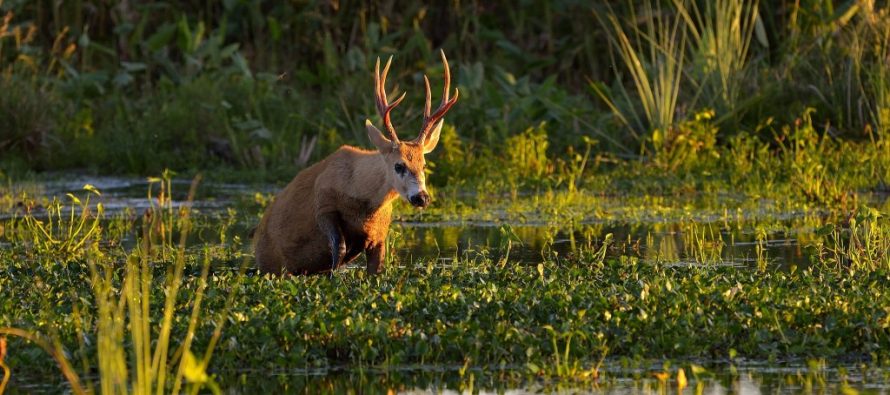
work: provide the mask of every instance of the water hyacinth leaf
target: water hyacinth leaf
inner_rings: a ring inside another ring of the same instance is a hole
[[[114,57],[118,55],[112,47],[96,42],[91,42],[89,46],[90,49],[95,50],[110,57]]]
[[[835,228],[834,224],[826,224],[826,225],[819,227],[816,231],[816,235],[823,237],[830,235],[835,232]]]
[[[699,375],[701,375],[707,373],[707,369],[700,365],[695,364],[691,364],[690,366],[690,370],[695,378],[698,379]]]
[[[273,41],[279,41],[282,35],[282,31],[281,26],[277,18],[271,16],[267,16],[267,24]]]
[[[841,384],[840,389],[840,393],[844,395],[859,395],[860,393],[859,391],[849,385],[849,384],[845,382]]]
[[[758,12],[755,19],[754,30],[755,36],[759,44],[765,48],[769,48],[769,41],[766,30],[765,26],[760,13]]]
[[[88,191],[97,195],[97,196],[101,196],[101,194],[99,190],[94,186],[91,184],[85,184],[82,189]]]
[[[855,1],[849,1],[846,5],[846,7],[841,7],[835,15],[834,25],[838,28],[842,27],[848,24],[851,19],[860,11],[860,7],[859,2]]]
[[[461,88],[467,87],[466,88],[472,91],[476,91],[482,89],[485,78],[485,70],[482,62],[476,62],[469,64],[462,64],[460,68],[460,72],[458,75],[458,81]],[[464,89],[460,89],[463,95]]]
[[[253,74],[247,61],[244,57],[240,52],[234,52],[231,56],[233,62],[238,70],[240,70],[242,74],[245,78],[253,79]]]
[[[129,72],[135,72],[144,71],[148,68],[147,64],[140,62],[131,62],[123,61],[119,63],[123,69]]]
[[[132,83],[134,79],[131,74],[122,70],[116,74],[112,81],[114,85],[120,88],[126,87]]]
[[[208,381],[208,376],[202,365],[193,354],[190,350],[185,350],[183,356],[182,362],[183,366],[183,378],[184,376],[189,383],[204,383]]]
[[[66,193],[66,196],[70,198],[68,199],[71,199],[72,203],[76,205],[80,205],[82,204],[80,199],[78,197],[71,193]]]
[[[246,119],[246,120],[234,123],[233,126],[238,129],[244,131],[253,131],[264,127],[261,121],[254,119]]]
[[[233,55],[237,53],[240,48],[240,44],[236,43],[233,43],[222,48],[219,52],[219,57],[223,59],[227,59],[232,57]]]
[[[171,23],[167,23],[159,27],[156,32],[149,37],[145,42],[146,47],[152,52],[155,52],[160,50],[167,45],[174,37],[177,29],[177,25]]]
[[[685,373],[684,368],[679,368],[677,374],[677,386],[678,390],[682,390],[683,388],[687,387],[688,383]]]
[[[84,31],[79,37],[77,42],[80,47],[84,48],[88,48],[90,45],[90,38],[88,34],[88,31]]]

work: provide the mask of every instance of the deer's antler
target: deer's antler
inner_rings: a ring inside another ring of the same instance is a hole
[[[382,74],[380,74],[380,60],[378,56],[375,67],[375,99],[377,110],[383,121],[383,125],[388,132],[391,140],[395,143],[399,141],[390,117],[390,112],[397,106],[398,106],[405,97],[406,93],[404,93],[396,100],[391,104],[388,103],[385,87],[386,79],[392,60],[391,55],[385,66]]]
[[[451,78],[449,66],[444,51],[440,51],[441,56],[444,66],[444,84],[442,101],[439,107],[431,115],[431,91],[429,81],[425,74],[424,79],[426,91],[426,97],[424,111],[424,118],[420,133],[414,141],[422,145],[436,125],[441,121],[444,116],[457,101],[459,96],[459,91],[456,87],[453,98],[449,99],[450,83]]]

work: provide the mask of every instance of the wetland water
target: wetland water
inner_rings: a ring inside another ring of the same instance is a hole
[[[772,394],[842,393],[847,394],[890,394],[890,374],[887,370],[865,369],[855,366],[825,369],[800,363],[772,364],[748,362],[737,365],[713,365],[696,377],[687,372],[687,385],[679,388],[675,375],[663,381],[655,376],[662,371],[662,366],[653,366],[649,369],[627,369],[606,365],[602,370],[602,379],[595,383],[557,382],[510,378],[509,373],[499,376],[499,370],[460,372],[461,366],[407,366],[389,369],[331,369],[264,372],[252,370],[216,372],[217,381],[227,394],[262,394],[285,393],[312,394],[353,394],[357,393],[378,394],[424,394],[428,393],[455,394],[469,393],[522,395],[527,394],[581,394],[585,393],[618,394],[739,394],[743,395]],[[59,393],[66,389],[65,384],[32,378],[8,388],[10,394],[29,393]]]
[[[719,207],[708,207],[698,211],[684,207],[690,214],[682,218],[659,216],[656,211],[639,213],[620,206],[621,197],[603,199],[604,204],[615,209],[604,218],[597,218],[596,212],[566,221],[541,220],[541,213],[531,207],[524,220],[516,221],[510,218],[431,220],[420,218],[394,219],[389,236],[397,256],[406,259],[432,256],[445,265],[456,258],[477,257],[532,265],[552,257],[569,259],[578,248],[598,248],[609,238],[606,253],[611,255],[632,254],[649,260],[678,265],[714,264],[718,265],[751,266],[760,258],[768,264],[780,267],[805,266],[810,262],[799,237],[805,238],[816,229],[807,221],[820,214],[800,210],[778,211],[773,207],[756,207],[748,212],[732,205],[739,202],[734,198],[718,201]],[[250,186],[235,184],[204,183],[192,205],[203,220],[201,229],[210,233],[224,221],[231,221],[228,233],[245,238],[258,221],[260,210],[255,204],[247,209],[256,194],[273,194],[278,191],[272,186]],[[20,186],[21,190],[37,190],[44,196],[64,199],[66,193],[78,193],[86,183],[95,186],[103,195],[93,203],[103,203],[107,218],[124,213],[134,217],[151,205],[145,179],[73,177],[69,179],[29,186]],[[183,205],[189,185],[187,179],[174,182],[173,206]],[[872,196],[880,205],[888,196]],[[191,241],[198,245],[205,238],[200,235]],[[7,218],[16,214],[14,210],[0,215]],[[401,209],[412,214],[407,206]],[[227,218],[226,213],[237,210]]]
[[[457,394],[477,391],[482,394],[569,394],[592,393],[615,394],[741,394],[862,393],[884,394],[890,392],[887,372],[879,370],[862,370],[853,366],[829,369],[807,367],[802,364],[773,364],[750,363],[737,366],[726,365],[714,366],[694,378],[689,372],[687,385],[679,389],[675,376],[661,382],[655,373],[662,371],[661,366],[654,366],[650,369],[625,369],[607,366],[603,370],[604,379],[594,384],[582,384],[559,382],[525,381],[523,386],[516,387],[516,380],[506,380],[495,373],[465,372],[462,378],[458,372],[461,367],[429,367],[413,366],[385,371],[372,369],[359,372],[354,370],[281,372],[271,375],[258,376],[255,372],[241,373],[226,387],[232,393],[273,393],[283,391],[293,393],[355,393],[355,388],[363,388],[365,393],[396,393],[417,394],[428,393]]]
[[[766,202],[745,205],[746,200],[730,197],[700,205],[691,199],[677,204],[678,210],[622,207],[623,196],[599,200],[611,210],[559,220],[548,220],[530,206],[516,222],[501,208],[492,211],[505,213],[503,218],[427,220],[410,214],[394,219],[391,235],[395,265],[421,258],[440,265],[455,265],[458,259],[489,259],[507,264],[536,264],[547,259],[574,259],[578,251],[600,252],[609,256],[636,256],[647,262],[684,266],[731,266],[743,269],[794,270],[808,266],[813,255],[806,242],[817,229],[814,219],[821,213],[797,209],[783,210]],[[575,393],[579,392],[660,393],[677,391],[676,367],[667,370],[674,372],[667,381],[661,381],[652,374],[664,370],[663,365],[629,368],[612,359],[600,370],[603,378],[596,386],[536,380],[523,376],[521,366],[462,371],[460,366],[404,366],[384,369],[346,367],[315,370],[290,370],[262,374],[251,370],[216,371],[220,383],[231,393],[279,392],[336,393],[362,386],[372,392],[408,392],[481,390],[514,393]],[[716,361],[695,379],[688,371],[689,383],[683,393],[782,393],[856,391],[888,393],[888,372],[850,363],[809,364],[805,361],[766,362],[762,361]],[[219,229],[225,229],[227,239],[238,236],[244,239],[259,217],[257,194],[273,194],[276,188],[223,184],[203,184],[193,205],[200,223],[191,243],[196,248],[204,242],[219,242]],[[93,204],[102,202],[107,216],[136,216],[150,204],[145,179],[72,178],[61,181],[15,187],[37,196],[65,198],[66,192],[80,193],[84,184],[92,184],[103,193]],[[174,183],[173,205],[182,205],[189,182]],[[3,214],[6,218],[22,214],[15,209]],[[41,387],[25,387],[22,392],[41,391]],[[876,196],[879,205],[886,204],[886,196]],[[363,262],[355,262],[350,271],[362,266]],[[132,235],[124,238],[124,242],[135,242]],[[40,216],[40,206],[31,211]]]

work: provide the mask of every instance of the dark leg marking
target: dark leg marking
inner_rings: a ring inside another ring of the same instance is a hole
[[[317,218],[318,225],[321,232],[328,238],[331,255],[331,274],[336,269],[346,253],[346,247],[339,222],[340,222],[336,212],[331,212],[320,214]]]

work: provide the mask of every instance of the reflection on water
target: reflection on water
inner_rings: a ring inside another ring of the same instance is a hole
[[[510,262],[537,263],[547,259],[570,258],[579,248],[589,250],[602,248],[604,243],[608,243],[607,256],[627,255],[640,257],[649,262],[659,262],[674,265],[697,265],[701,264],[745,266],[755,266],[759,260],[782,267],[804,266],[809,263],[808,256],[796,237],[783,230],[759,234],[744,228],[721,229],[718,224],[684,223],[629,223],[584,225],[571,229],[549,226],[472,225],[396,223],[390,236],[397,239],[397,245],[401,247],[397,254],[404,259],[434,257],[444,262],[459,258],[487,257],[497,261],[508,256]]]
[[[687,384],[681,387],[677,380],[677,368],[664,380],[657,379],[655,374],[663,371],[659,368],[632,370],[606,367],[598,380],[588,382],[552,381],[526,376],[518,370],[491,370],[486,372],[471,369],[461,372],[460,367],[409,367],[405,368],[332,370],[266,373],[258,372],[224,373],[219,376],[228,393],[369,394],[401,393],[406,394],[440,393],[445,394],[476,393],[485,394],[569,394],[592,393],[629,394],[732,394],[887,393],[890,389],[887,370],[865,370],[855,367],[835,369],[809,368],[801,366],[751,366],[744,367],[717,366],[695,374],[687,373]]]
[[[477,369],[472,367],[431,365],[382,368],[359,367],[273,371],[253,369],[213,372],[213,378],[226,394],[429,394],[587,394],[834,394],[883,394],[890,393],[890,370],[869,368],[864,365],[851,365],[833,368],[798,364],[784,364],[776,365],[749,363],[737,366],[722,364],[703,367],[695,374],[690,364],[665,370],[661,364],[655,364],[647,368],[622,368],[618,362],[611,362],[602,368],[596,381],[548,380],[529,375],[523,368],[513,366],[502,368]],[[41,393],[61,393],[70,390],[59,377],[35,379],[22,374],[14,374],[7,390],[8,394]],[[678,382],[678,368],[683,368],[688,382],[682,387]]]
[[[394,222],[390,234],[394,253],[404,261],[412,259],[435,259],[445,264],[457,258],[466,259],[486,258],[521,263],[536,263],[546,259],[569,259],[580,249],[599,249],[607,242],[606,256],[628,255],[670,265],[727,265],[751,267],[803,267],[809,263],[806,247],[820,224],[819,212],[779,211],[765,216],[761,209],[746,214],[738,205],[742,204],[739,196],[718,196],[717,201],[703,200],[695,196],[674,200],[689,200],[683,204],[694,207],[719,205],[722,215],[697,215],[696,209],[687,209],[691,216],[684,221],[660,219],[657,215],[619,215],[608,220],[586,217],[564,224],[513,224],[495,219],[485,222]],[[220,235],[219,228],[225,227],[229,239],[237,236],[244,240],[259,218],[254,194],[274,194],[275,187],[204,182],[191,206],[200,211],[195,217],[202,218],[190,241],[196,244],[211,242]],[[101,201],[108,217],[134,220],[150,205],[148,183],[145,179],[134,178],[74,176],[37,184],[12,185],[12,194],[25,193],[34,196],[56,197],[65,202],[67,192],[82,193],[83,184],[91,184],[101,191],[103,196],[92,199],[93,205]],[[178,179],[173,181],[173,206],[184,204],[190,180]],[[601,200],[599,204],[612,207],[618,213],[623,212],[620,197]],[[24,210],[15,207],[0,212],[0,218],[21,216]],[[40,216],[43,211],[38,201],[37,206],[29,208],[33,215]],[[132,235],[124,235],[123,245],[134,242]],[[870,200],[886,201],[888,197],[875,195]],[[160,186],[155,184],[152,190],[156,194]],[[659,201],[665,198],[647,197]]]

